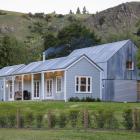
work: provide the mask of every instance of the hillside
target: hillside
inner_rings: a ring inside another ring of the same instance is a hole
[[[130,3],[125,3],[109,9],[105,10],[87,18],[85,22],[88,24],[88,27],[92,28],[103,38],[105,38],[105,40],[108,40],[109,37],[110,39],[112,35],[123,35],[127,37],[132,35],[133,37],[133,33],[136,32],[136,24],[140,19],[140,2],[132,2]]]
[[[51,13],[53,14],[44,15],[43,18],[33,17],[27,14],[4,11],[0,11],[0,33],[1,35],[6,34],[10,34],[15,36],[19,39],[25,41],[30,36],[34,36],[35,39],[39,39],[39,35],[37,32],[33,32],[30,30],[34,27],[36,23],[40,23],[44,32],[51,32],[56,33],[65,26],[66,26],[71,22],[74,20],[78,20],[92,30],[96,30],[95,31],[99,36],[103,38],[105,42],[108,42],[108,39],[112,37],[109,36],[121,34],[126,35],[131,36],[129,35],[136,31],[136,24],[140,19],[140,2],[130,2],[132,3],[128,3],[122,4],[117,6],[103,11],[95,14],[75,15],[58,15]]]

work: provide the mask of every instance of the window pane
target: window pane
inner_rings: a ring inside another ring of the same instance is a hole
[[[77,76],[76,80],[76,84],[79,84],[79,78]]]
[[[90,86],[88,86],[88,92],[90,92]]]
[[[88,85],[90,85],[90,78],[88,78]]]
[[[80,91],[82,92],[86,92],[86,86],[80,86]]]
[[[127,61],[126,64],[126,68],[128,69],[132,69],[132,61]]]
[[[61,92],[61,86],[62,82],[61,84],[61,78],[58,77],[57,80],[57,92]]]
[[[77,93],[79,90],[79,86],[77,84],[76,89]]]
[[[86,78],[82,77],[81,80],[81,84],[86,84]]]

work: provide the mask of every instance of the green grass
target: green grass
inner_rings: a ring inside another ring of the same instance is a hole
[[[125,131],[113,131],[115,132],[109,131],[98,131],[90,130],[86,131],[82,130],[46,130],[27,130],[5,129],[0,129],[0,140],[139,140],[140,138],[140,133]]]
[[[122,103],[104,102],[69,102],[65,103],[62,101],[58,102],[50,101],[17,101],[13,102],[0,102],[0,108],[1,112],[0,113],[4,113],[8,111],[17,111],[15,110],[20,109],[24,111],[31,111],[35,113],[37,112],[44,113],[48,111],[48,110],[52,110],[56,111],[74,109],[80,109],[78,110],[86,109],[94,111],[96,111],[100,109],[108,110],[112,110],[118,113],[122,113],[125,110],[129,108],[131,108],[140,107],[140,103]]]

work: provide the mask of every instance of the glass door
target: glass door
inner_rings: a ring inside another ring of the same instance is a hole
[[[53,80],[52,79],[48,79],[46,83],[47,83],[47,91],[46,96],[47,98],[51,98],[53,94]]]
[[[39,99],[40,91],[40,82],[38,81],[34,81],[34,99]]]

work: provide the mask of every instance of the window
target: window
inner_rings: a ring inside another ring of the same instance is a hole
[[[85,76],[77,76],[76,78],[75,85],[76,93],[91,93],[91,85],[92,85],[91,81],[91,77]]]
[[[34,84],[34,98],[39,98],[40,88],[40,82],[39,81],[35,81]]]
[[[18,81],[18,90],[21,91],[22,91],[22,82],[20,81]]]
[[[62,77],[56,77],[56,92],[58,93],[62,91]]]
[[[134,70],[134,63],[132,61],[128,61],[127,60],[126,65],[127,70]]]

